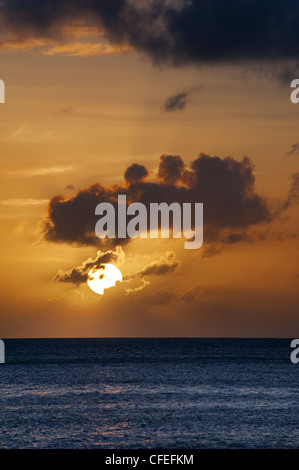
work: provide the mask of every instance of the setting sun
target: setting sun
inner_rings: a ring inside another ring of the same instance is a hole
[[[104,294],[104,289],[106,289],[115,286],[117,281],[122,281],[122,274],[120,270],[115,266],[111,264],[103,264],[98,268],[93,268],[89,271],[87,283],[91,290],[96,293],[102,295]]]

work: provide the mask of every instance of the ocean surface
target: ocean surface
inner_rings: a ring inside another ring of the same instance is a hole
[[[71,448],[142,449],[265,448],[299,448],[299,365],[290,362],[290,339],[183,339],[75,339],[5,340],[6,352],[6,364],[0,364],[0,448]]]

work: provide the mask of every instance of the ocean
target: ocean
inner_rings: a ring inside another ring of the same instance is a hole
[[[9,339],[5,340],[6,352],[6,364],[0,364],[1,390],[0,427],[0,448],[81,449],[87,448],[114,449],[213,449],[299,448],[299,365],[290,362],[290,339],[159,339]]]

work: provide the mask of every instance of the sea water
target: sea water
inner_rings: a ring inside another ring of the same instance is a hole
[[[0,365],[0,448],[70,448],[143,449],[264,448],[299,448],[299,365],[290,361],[290,339],[193,339],[189,338],[115,339],[41,339],[5,340],[6,363]]]

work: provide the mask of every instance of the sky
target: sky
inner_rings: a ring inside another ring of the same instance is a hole
[[[290,101],[290,82],[299,76],[298,56],[299,36],[299,1],[229,0],[82,1],[57,0],[37,2],[15,0],[1,2],[0,11],[0,77],[5,83],[5,104],[0,104],[0,242],[0,337],[5,338],[42,337],[296,337],[299,326],[299,232],[298,213],[299,191],[299,106]],[[183,239],[99,240],[95,234],[95,206],[101,202],[115,202],[118,193],[126,194],[129,202],[203,202],[203,246],[196,250],[185,250]],[[124,281],[98,295],[86,283],[87,269],[108,261],[120,269]]]

